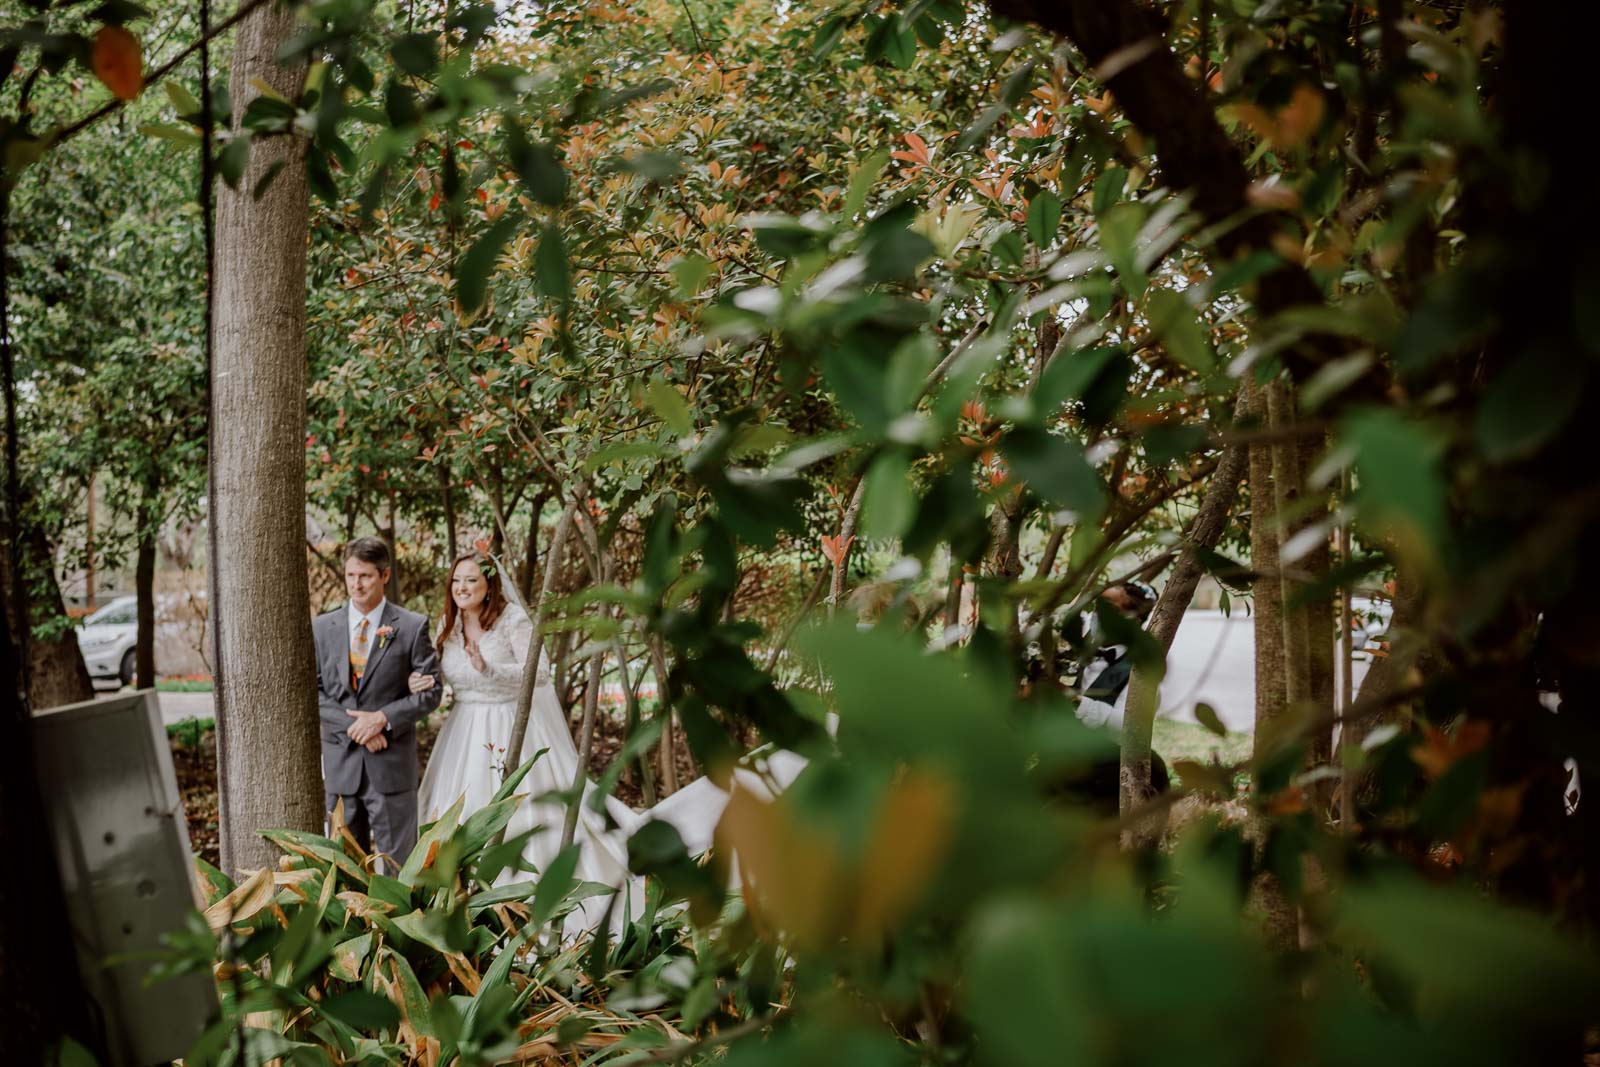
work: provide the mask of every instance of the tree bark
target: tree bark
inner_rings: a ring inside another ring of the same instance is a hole
[[[1324,588],[1324,593],[1305,605],[1304,625],[1306,642],[1307,699],[1312,703],[1313,714],[1323,721],[1331,721],[1335,696],[1335,644],[1334,607],[1325,584],[1332,570],[1330,536],[1325,532],[1311,552],[1302,558],[1300,565],[1310,583]],[[1311,737],[1308,758],[1313,765],[1327,764],[1332,758],[1332,728],[1321,728]],[[1305,527],[1325,524],[1329,509],[1329,493],[1304,483],[1301,491],[1308,500],[1315,494],[1316,507],[1305,519]],[[1309,438],[1301,442],[1299,460],[1303,483],[1325,447],[1323,438]],[[1324,803],[1332,800],[1332,779],[1326,779],[1319,785],[1318,791]]]
[[[1259,440],[1249,445],[1249,460],[1251,565],[1255,575],[1252,585],[1254,646],[1255,732],[1259,736],[1286,705],[1287,695],[1283,670],[1283,631],[1278,532],[1276,524],[1276,492],[1272,475],[1272,445]],[[1247,377],[1245,384],[1248,412],[1263,427],[1269,422],[1266,390]]]
[[[584,799],[585,788],[598,711],[598,702],[604,664],[604,653],[597,651],[590,656],[583,706],[583,718],[577,748],[577,762],[571,789],[573,794],[566,812],[559,848],[564,849],[572,844]]]
[[[141,497],[138,513],[139,526],[136,556],[136,613],[135,684],[138,689],[154,688],[156,681],[154,647],[156,625],[154,595],[154,581],[156,565],[160,485],[158,471],[153,468]]]
[[[1282,660],[1286,701],[1291,706],[1299,707],[1310,698],[1309,653],[1306,607],[1296,603],[1301,583],[1291,579],[1282,561],[1282,548],[1300,527],[1301,523],[1295,519],[1302,484],[1299,447],[1295,442],[1278,440],[1272,444],[1272,464],[1276,511],[1279,517],[1279,572],[1283,650]],[[1280,430],[1292,423],[1293,399],[1287,385],[1281,381],[1275,381],[1266,388],[1270,429]]]
[[[1231,510],[1247,465],[1247,447],[1232,444],[1224,452],[1185,538],[1185,544],[1152,612],[1147,629],[1165,654],[1169,651],[1204,572],[1198,551],[1214,549],[1227,529]],[[1160,677],[1135,666],[1130,678],[1128,697],[1124,711],[1119,779],[1119,808],[1124,814],[1151,797],[1151,748],[1154,720],[1159,704]],[[1129,834],[1135,840],[1144,836],[1144,827]]]
[[[229,872],[275,865],[275,851],[256,831],[277,827],[319,831],[324,819],[313,646],[303,544],[305,516],[306,258],[308,202],[303,143],[293,136],[256,142],[238,189],[220,189],[217,214],[210,518],[218,551],[210,562],[216,675],[220,847],[222,867]],[[261,7],[238,25],[231,82],[235,126],[263,80],[287,99],[299,97],[306,68],[280,66],[275,57],[283,44],[299,30],[299,11],[284,4]],[[251,192],[275,162],[284,166],[260,197]]]
[[[453,561],[458,557],[457,521],[452,481],[448,462],[438,464],[437,471],[446,530],[447,559]]]
[[[15,604],[22,601],[31,624],[26,676],[31,706],[37,710],[94,699],[94,690],[77,641],[77,633],[67,617],[51,561],[51,549],[43,531],[29,526],[15,539],[9,524],[0,523],[0,535],[16,549],[27,577],[18,587],[12,569],[12,553],[0,553],[0,588],[4,589],[8,635],[18,635],[21,627]],[[18,657],[21,643],[9,636],[12,657]]]

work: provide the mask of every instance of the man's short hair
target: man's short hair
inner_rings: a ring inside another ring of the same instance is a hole
[[[345,547],[344,562],[355,559],[371,564],[381,572],[391,569],[392,558],[388,547],[385,541],[377,537],[367,536],[350,541]]]

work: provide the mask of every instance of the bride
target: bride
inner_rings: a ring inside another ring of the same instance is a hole
[[[454,561],[437,641],[444,683],[454,692],[452,710],[438,737],[418,790],[420,822],[434,822],[463,797],[462,821],[489,803],[505,775],[545,749],[518,789],[531,800],[519,806],[507,829],[508,839],[536,827],[523,852],[524,867],[543,872],[557,855],[566,811],[562,802],[545,797],[572,788],[578,759],[565,712],[549,680],[547,663],[541,658],[530,717],[521,754],[507,753],[533,625],[524,608],[508,600],[496,561],[477,552],[466,552]],[[642,814],[607,795],[604,806],[614,828],[591,805],[593,784],[588,782],[574,841],[580,847],[576,877],[626,891],[614,910],[614,922],[641,914],[642,880],[628,872],[626,838],[649,818],[672,822],[692,852],[707,848],[728,796],[708,779],[702,777]],[[595,926],[604,912],[605,900],[589,899],[568,919],[568,934]],[[736,773],[741,787],[768,793],[758,776],[744,770]],[[432,675],[412,674],[411,690],[424,691],[434,685]],[[786,783],[799,769],[786,763],[768,772]]]

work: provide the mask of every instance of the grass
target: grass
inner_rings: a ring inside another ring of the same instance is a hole
[[[157,692],[213,692],[213,680],[208,677],[191,677],[186,676],[158,679],[156,686]]]
[[[167,725],[166,729],[169,737],[185,747],[197,747],[205,733],[215,729],[215,721],[211,719],[188,718]]]
[[[1252,749],[1252,734],[1230,733],[1220,737],[1197,724],[1161,718],[1154,723],[1153,747],[1170,765],[1179,760],[1191,760],[1202,763],[1212,763],[1213,756],[1222,763],[1229,764],[1248,758]]]

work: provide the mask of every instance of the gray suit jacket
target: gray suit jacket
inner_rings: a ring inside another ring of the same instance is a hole
[[[440,669],[426,617],[387,602],[378,627],[393,627],[393,635],[374,641],[359,690],[353,689],[349,659],[349,618],[347,605],[317,617],[313,624],[317,664],[324,780],[327,792],[348,795],[357,793],[363,767],[372,786],[382,793],[416,790],[419,773],[415,725],[441,703],[442,685],[417,695],[409,693],[408,676],[413,671],[432,674],[438,682]],[[383,711],[389,723],[387,748],[374,754],[350,739],[347,731],[353,721],[345,710]]]

